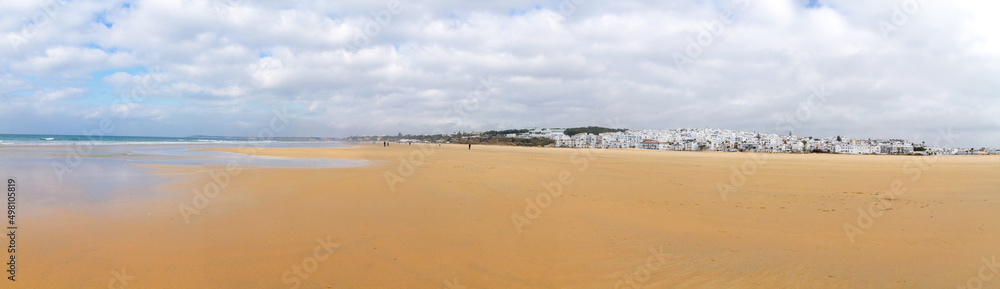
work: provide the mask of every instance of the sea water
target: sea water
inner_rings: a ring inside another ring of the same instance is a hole
[[[19,186],[21,204],[38,207],[46,207],[51,205],[100,203],[124,196],[135,199],[171,193],[156,191],[155,185],[167,181],[164,176],[151,174],[143,165],[197,166],[210,165],[235,165],[248,168],[270,167],[277,168],[333,168],[365,165],[365,161],[316,158],[296,158],[270,157],[211,151],[196,151],[191,149],[236,147],[287,148],[328,148],[347,147],[343,143],[330,141],[293,142],[289,141],[264,141],[197,138],[180,141],[176,138],[122,137],[106,137],[100,141],[77,136],[15,135],[0,135],[0,179],[15,178]]]

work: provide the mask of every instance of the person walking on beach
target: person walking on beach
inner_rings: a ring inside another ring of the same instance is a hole
[[[471,150],[471,144],[469,144],[469,148],[467,149]]]

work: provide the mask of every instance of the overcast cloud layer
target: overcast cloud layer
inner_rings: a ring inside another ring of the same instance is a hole
[[[643,128],[711,127],[810,136],[888,137],[932,142],[940,130],[950,128],[958,138],[954,146],[1000,147],[1000,26],[997,1],[794,1],[570,1],[302,1],[192,0],[170,1],[2,0],[0,8],[0,133],[80,134],[100,128],[110,135],[255,135],[272,124],[276,109],[286,111],[288,124],[276,123],[280,136],[337,136],[595,125]]]

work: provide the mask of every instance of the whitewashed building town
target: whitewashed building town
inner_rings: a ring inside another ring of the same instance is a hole
[[[997,153],[992,150],[968,150],[939,147],[897,139],[854,139],[837,136],[825,138],[804,137],[792,135],[767,134],[724,129],[697,128],[693,129],[633,130],[595,134],[582,133],[571,136],[564,134],[565,129],[535,129],[528,133],[516,137],[539,137],[544,136],[554,139],[556,147],[587,148],[617,148],[688,151],[708,151],[792,153],[817,152],[852,154],[953,154]]]

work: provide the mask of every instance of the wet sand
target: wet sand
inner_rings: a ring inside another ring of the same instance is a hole
[[[449,145],[393,144],[387,149],[378,144],[349,148],[273,148],[256,152],[263,156],[358,159],[371,160],[365,167],[308,169],[247,167],[228,171],[225,166],[147,166],[155,173],[172,179],[156,188],[176,195],[156,200],[108,202],[103,204],[114,216],[81,213],[66,206],[39,214],[24,208],[17,288],[63,288],[72,283],[88,288],[298,288],[653,288],[954,288],[978,277],[987,288],[1000,286],[1000,274],[982,266],[1000,252],[1000,161],[997,156],[956,156],[926,157],[718,153],[621,150],[587,150]],[[217,195],[204,193],[214,184],[220,187]]]

